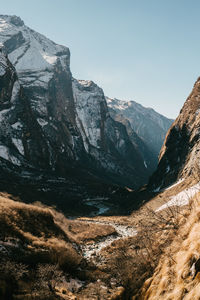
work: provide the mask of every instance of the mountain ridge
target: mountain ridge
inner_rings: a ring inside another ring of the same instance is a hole
[[[107,101],[109,109],[111,115],[115,120],[120,121],[127,124],[134,131],[144,144],[143,148],[146,147],[151,154],[152,158],[151,157],[152,170],[155,170],[158,160],[158,156],[166,134],[173,120],[169,119],[162,115],[158,113],[152,108],[147,108],[136,102],[132,100],[128,101],[120,100],[115,98],[113,99],[107,97]],[[142,151],[143,153],[144,160],[147,155],[148,154],[144,153],[148,151]]]
[[[16,69],[19,81],[24,90],[25,95],[29,100],[31,109],[35,117],[46,145],[46,166],[54,172],[56,172],[62,176],[66,176],[67,168],[71,168],[71,164],[75,166],[79,163],[91,172],[109,182],[136,188],[147,182],[148,177],[152,172],[152,168],[143,158],[140,152],[140,146],[141,142],[135,138],[134,143],[128,135],[126,127],[121,123],[115,121],[110,115],[107,106],[103,90],[91,81],[81,80],[77,80],[72,77],[70,66],[70,52],[67,47],[58,45],[53,42],[44,36],[27,27],[19,17],[13,16],[6,16],[0,15],[0,42],[3,48],[3,51],[8,53],[8,57]],[[40,165],[42,159],[38,157],[37,161]]]
[[[176,180],[182,178],[186,178],[191,176],[198,181],[199,175],[198,165],[199,151],[199,136],[198,129],[200,121],[199,116],[199,108],[200,106],[199,95],[200,78],[198,78],[194,85],[192,90],[190,94],[186,100],[181,110],[179,115],[169,129],[165,139],[165,141],[161,149],[158,167],[156,171],[150,179],[149,185],[154,187],[158,187],[162,188]]]

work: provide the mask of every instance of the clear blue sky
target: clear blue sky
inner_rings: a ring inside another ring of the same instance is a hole
[[[134,100],[145,106],[152,107],[161,113],[169,117],[175,118],[178,114],[195,81],[200,74],[200,39],[199,35],[200,27],[200,0],[194,0],[62,0],[6,0],[1,3],[0,14],[14,14],[20,16],[28,26],[44,34],[56,42],[68,46],[71,52],[71,70],[75,78],[82,79],[91,79],[101,86],[107,96],[128,100]]]

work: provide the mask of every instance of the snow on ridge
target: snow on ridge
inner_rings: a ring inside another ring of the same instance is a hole
[[[0,157],[5,158],[3,159],[9,160],[8,152],[8,148],[6,146],[2,145],[0,145]]]
[[[166,190],[164,191],[169,190],[174,187],[176,186],[185,180],[185,178],[181,178],[183,179],[180,179],[172,185],[171,185],[164,189]]]
[[[4,16],[0,15],[0,44],[5,44],[5,42],[12,38],[16,39],[16,48],[10,52],[8,56],[10,60],[15,67],[19,75],[19,80],[22,74],[28,72],[32,74],[35,72],[41,71],[48,72],[48,71],[53,72],[54,65],[57,63],[58,57],[62,68],[69,68],[70,53],[68,48],[64,46],[55,43],[41,34],[35,31],[24,25],[23,21],[19,17],[13,16]],[[49,76],[42,78],[46,83],[50,80]],[[35,78],[37,81],[37,77],[35,73]],[[0,76],[1,74],[1,67],[0,69]]]
[[[147,117],[153,121],[154,122],[158,123],[161,128],[165,130],[165,119],[170,121],[171,120],[162,115],[153,109],[148,107],[144,107],[144,106],[138,103],[133,100],[121,100],[114,98],[114,99],[107,97],[106,96],[106,100],[109,107],[120,111],[125,111],[125,114],[128,113],[130,118],[131,113],[132,114],[132,118],[138,115],[142,115],[143,117]],[[126,117],[128,116],[126,115],[125,115]]]
[[[3,76],[4,75],[6,71],[5,68],[3,68],[0,64],[0,76]]]
[[[24,149],[23,144],[21,139],[13,138],[12,137],[12,141],[13,143],[16,147],[20,153],[20,154],[24,155]]]
[[[183,206],[188,204],[190,199],[196,195],[200,190],[200,183],[198,183],[194,185],[188,188],[187,188],[176,195],[171,197],[169,201],[161,206],[155,211],[158,212],[169,207],[174,206]]]
[[[0,158],[2,158],[9,161],[14,164],[20,166],[21,164],[21,163],[15,156],[11,155],[10,156],[9,150],[6,146],[2,145],[0,145]]]
[[[23,125],[22,124],[22,123],[18,121],[10,126],[14,129],[21,129]]]
[[[37,123],[38,121],[39,125],[43,127],[44,126],[48,125],[48,122],[41,118],[37,118]]]
[[[0,111],[0,122],[4,121],[5,118],[8,112],[10,112],[12,108],[8,108],[10,109],[5,109]]]
[[[115,99],[113,99],[106,97],[106,100],[109,107],[119,110],[124,110],[128,108],[129,106],[128,101],[120,100],[113,98]]]
[[[101,139],[101,131],[100,127],[101,119],[101,102],[105,101],[104,95],[102,89],[95,84],[91,81],[80,81],[84,84],[80,84],[80,82],[74,79],[72,82],[72,86],[73,94],[76,106],[77,116],[77,124],[82,135],[86,151],[88,151],[88,141],[93,147],[100,148],[98,143]],[[89,90],[86,88],[92,86]]]
[[[158,187],[153,190],[152,191],[152,192],[156,192],[156,193],[160,191],[161,193],[161,191],[165,191],[169,190],[174,187],[176,186],[185,180],[185,178],[181,178],[183,179],[179,179],[178,181],[171,185],[166,188],[162,188],[161,190],[162,184]]]
[[[18,80],[17,79],[14,83],[12,91],[11,102],[12,103],[15,101],[19,93],[20,89],[20,85]]]
[[[51,56],[44,53],[43,55],[42,53],[43,58],[50,64],[52,64],[52,65],[56,63],[58,57],[54,55],[53,57],[53,55]]]
[[[5,55],[2,55],[4,54],[0,52],[0,76],[3,76],[5,74],[7,66],[7,61]]]
[[[82,86],[88,87],[92,85],[93,83],[93,81],[89,80],[77,80],[79,84],[84,85]]]
[[[9,28],[9,24],[5,21],[7,20],[0,19],[1,23],[0,21],[0,32],[2,32]]]

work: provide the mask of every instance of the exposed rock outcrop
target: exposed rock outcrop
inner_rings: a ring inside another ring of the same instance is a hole
[[[157,163],[157,159],[166,134],[169,128],[173,121],[172,119],[168,119],[151,108],[147,108],[138,103],[134,101],[126,101],[115,99],[107,98],[108,107],[112,117],[121,122],[128,122],[132,129],[136,134],[142,141],[148,150],[140,151],[142,152],[147,165],[152,169],[152,164],[154,165],[154,169]],[[147,152],[149,153],[149,158],[147,153]]]
[[[150,180],[149,186],[155,189],[161,188],[174,182],[178,178],[186,178],[189,176],[199,177],[199,158],[200,141],[199,137],[200,111],[200,79],[198,79],[195,84],[191,93],[187,99],[177,118],[169,130],[166,136],[164,144],[161,150],[159,160],[159,164],[157,169]]]

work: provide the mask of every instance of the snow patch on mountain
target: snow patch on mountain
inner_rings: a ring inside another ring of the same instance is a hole
[[[7,147],[3,145],[0,145],[0,157],[5,158],[3,159],[9,160],[9,152]]]
[[[1,110],[0,113],[0,122],[4,121],[8,112],[10,112],[11,109],[3,109],[5,110]]]
[[[6,70],[7,64],[5,56],[1,55],[0,56],[0,76],[3,76],[5,74]]]
[[[165,137],[166,133],[170,126],[173,120],[168,119],[151,108],[147,108],[136,102],[132,101],[119,100],[115,98],[113,99],[106,97],[107,102],[111,115],[115,114],[115,117],[121,119],[121,116],[127,120],[128,120],[131,126],[134,131],[143,141],[146,144],[156,157],[157,157],[159,153]]]
[[[181,178],[183,179],[180,179],[175,183],[164,189],[165,191],[168,190],[172,189],[173,188],[184,181],[185,179],[186,178]]]
[[[26,72],[30,73],[34,79],[34,83],[40,84],[49,82],[53,75],[53,70],[55,65],[59,60],[64,69],[69,66],[70,53],[68,48],[60,45],[56,44],[41,34],[38,33],[28,27],[24,25],[23,21],[20,22],[21,19],[15,16],[8,16],[0,15],[0,43],[4,45],[5,51],[9,52],[8,57],[15,67],[18,73],[19,77],[21,83],[32,84],[32,80],[30,78],[25,80],[23,78],[21,82],[21,77],[23,77]],[[45,72],[45,76],[41,76],[41,72]],[[18,22],[13,22],[14,19],[18,20]],[[15,44],[17,46],[11,46]],[[39,72],[39,76],[36,74]]]
[[[79,81],[74,79],[72,83],[73,93],[74,98],[76,107],[77,114],[77,118],[79,119],[78,125],[80,130],[83,135],[83,138],[86,150],[88,149],[87,140],[93,147],[99,148],[99,143],[101,139],[101,127],[100,129],[101,121],[101,115],[102,117],[101,110],[101,105],[103,105],[105,101],[104,95],[102,89],[95,84],[91,81],[79,80]]]
[[[18,150],[20,154],[24,155],[24,149],[23,144],[21,139],[13,138],[12,137],[12,141],[14,145],[15,145]]]
[[[157,209],[156,212],[158,212],[164,209],[166,209],[172,206],[183,206],[188,204],[191,198],[193,198],[200,190],[200,183],[198,183],[182,191],[176,195],[172,197],[170,197],[170,200],[166,203]]]
[[[12,95],[10,102],[11,100],[11,104],[12,103],[15,101],[19,94],[20,88],[20,86],[19,81],[15,81],[14,86],[13,84]]]
[[[14,157],[16,156],[11,155],[9,149],[4,145],[0,145],[0,157],[11,162],[12,163],[19,166],[21,165],[21,163],[18,158]]]
[[[41,118],[37,118],[38,123],[43,127],[44,126],[48,125],[48,122],[45,120]]]
[[[16,130],[21,129],[23,125],[22,124],[22,123],[18,121],[10,126],[12,127],[12,128]]]
[[[115,98],[113,99],[106,97],[107,102],[109,107],[113,108],[119,111],[122,110],[126,110],[127,112],[126,111],[127,116],[134,113],[135,118],[139,118],[140,115],[143,115],[144,117],[149,116],[147,117],[153,120],[151,121],[155,121],[163,130],[166,130],[166,124],[165,119],[172,121],[163,116],[155,111],[154,109],[145,107],[138,103],[132,100],[131,101],[121,100]]]

